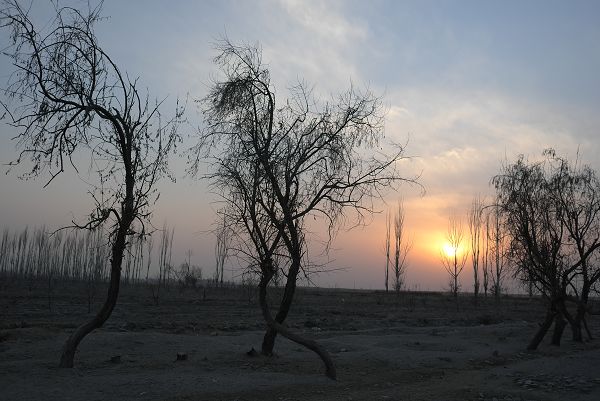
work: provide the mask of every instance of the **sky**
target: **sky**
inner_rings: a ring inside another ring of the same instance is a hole
[[[234,43],[260,44],[280,102],[287,96],[287,89],[299,80],[306,81],[323,100],[352,86],[367,87],[382,97],[386,111],[385,140],[407,143],[406,154],[412,158],[401,166],[409,177],[418,173],[423,188],[406,186],[385,195],[369,225],[348,231],[343,227],[334,242],[327,267],[333,271],[312,278],[317,285],[355,288],[383,288],[385,212],[403,198],[406,211],[406,229],[413,241],[407,273],[408,288],[426,290],[446,289],[448,279],[439,260],[450,214],[465,218],[474,195],[490,196],[494,193],[489,183],[503,163],[513,161],[520,153],[534,159],[548,146],[570,159],[577,157],[599,170],[600,138],[600,1],[568,1],[325,1],[273,0],[255,1],[131,1],[104,0],[103,15],[110,17],[95,27],[101,45],[128,75],[137,77],[150,94],[172,106],[178,97],[190,99],[186,113],[192,125],[200,126],[203,122],[193,100],[203,97],[218,72],[213,63],[215,42],[226,35]],[[185,176],[185,157],[176,155],[171,162],[177,183],[163,182],[153,218],[154,226],[175,226],[174,263],[182,262],[188,249],[192,250],[192,263],[200,265],[209,276],[214,268],[214,236],[208,232],[215,220],[216,197],[208,191],[206,183]],[[20,181],[18,168],[0,176],[0,226],[18,230],[26,225],[59,228],[92,209],[84,179],[69,171],[43,190],[44,179]],[[6,164],[16,157],[13,129],[0,120],[0,163]],[[48,4],[33,0],[32,16],[43,25],[50,19]],[[12,69],[8,57],[0,57],[0,87],[4,87]],[[472,282],[468,265],[460,277],[464,290],[469,288]],[[235,275],[236,260],[228,261],[228,276]],[[0,43],[4,49],[8,39],[6,31],[0,31]],[[85,7],[87,1],[60,2]],[[314,258],[320,258],[320,249],[313,249]]]

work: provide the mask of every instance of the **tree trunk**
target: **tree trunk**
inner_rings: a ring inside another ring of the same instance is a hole
[[[262,344],[261,349],[261,353],[266,356],[272,356],[276,337],[278,332],[269,326],[266,331],[264,335]]]
[[[85,336],[94,330],[101,327],[110,316],[116,304],[119,292],[123,256],[126,245],[126,239],[128,230],[132,220],[129,216],[123,216],[118,229],[112,249],[110,281],[106,299],[102,307],[93,319],[77,328],[65,342],[60,360],[59,367],[68,368],[73,367],[75,353],[79,344]]]
[[[270,329],[278,333],[292,341],[304,346],[317,354],[324,363],[326,371],[326,376],[333,380],[336,380],[336,371],[332,360],[328,352],[316,342],[312,340],[306,339],[292,332],[273,318],[269,309],[267,298],[267,288],[272,276],[272,272],[267,273],[263,270],[262,276],[259,285],[259,302],[263,316]]]
[[[585,314],[582,320],[583,325],[585,329],[589,340],[593,340],[593,337],[587,323],[587,320],[585,318]]]
[[[571,325],[573,340],[577,342],[583,342],[583,332],[582,327],[585,323],[585,317],[587,310],[587,305],[589,297],[589,293],[591,286],[587,283],[584,282],[580,298],[577,303],[577,310],[575,316],[572,320]]]
[[[581,320],[577,320],[577,318],[576,317],[575,323],[571,325],[572,335],[572,337],[573,341],[578,342],[583,342],[583,338]]]
[[[560,310],[556,315],[554,321],[555,319],[555,322],[553,334],[551,344],[556,346],[560,346],[560,343],[565,326],[566,328],[567,323],[562,312]]]
[[[290,268],[286,285],[279,309],[275,317],[275,321],[280,324],[283,324],[290,310],[296,287],[296,279],[299,269],[299,263],[294,263]],[[278,331],[269,326],[263,338],[261,352],[263,355],[272,356],[274,347],[277,334]]]
[[[544,321],[540,326],[538,330],[528,345],[526,350],[536,350],[539,345],[548,331],[552,324],[556,315],[556,313],[551,307],[547,313],[546,317]]]
[[[586,311],[586,305],[583,299],[578,301],[577,310],[574,317],[569,322],[571,327],[572,333],[572,337],[573,341],[578,342],[583,342],[583,333],[582,326]]]

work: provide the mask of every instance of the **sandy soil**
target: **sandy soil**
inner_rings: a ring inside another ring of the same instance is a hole
[[[49,307],[47,292],[40,282],[31,291],[23,285],[3,282],[0,291],[0,400],[518,400],[600,400],[600,344],[598,340],[575,345],[566,331],[561,348],[550,346],[546,340],[537,352],[524,352],[525,347],[544,311],[538,300],[519,298],[488,299],[476,305],[466,295],[457,304],[446,294],[405,294],[398,298],[391,294],[368,291],[302,289],[288,322],[289,327],[321,342],[332,354],[338,370],[338,381],[332,381],[323,376],[323,367],[315,354],[283,338],[278,338],[275,357],[250,356],[246,353],[252,348],[259,349],[264,328],[252,291],[245,289],[173,289],[163,292],[158,306],[153,303],[148,287],[124,287],[119,305],[105,327],[89,335],[80,346],[73,369],[58,369],[57,364],[62,344],[74,327],[89,317],[83,288],[64,284],[55,290]],[[600,327],[595,316],[591,322],[594,333],[600,335]],[[177,353],[187,353],[187,361],[176,361]],[[121,361],[110,362],[117,355]]]

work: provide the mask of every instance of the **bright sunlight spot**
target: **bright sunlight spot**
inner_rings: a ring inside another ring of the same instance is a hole
[[[456,255],[454,254],[458,252],[458,249],[453,246],[449,243],[445,243],[443,246],[443,252],[449,257],[453,257]]]

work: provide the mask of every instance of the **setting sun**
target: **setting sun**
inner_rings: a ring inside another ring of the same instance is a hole
[[[446,242],[442,247],[444,254],[448,257],[453,257],[458,253],[459,249],[451,245],[450,243]]]
[[[590,369],[600,358],[600,317],[600,156],[600,0],[534,1],[179,0],[175,2],[139,0],[0,0],[0,357],[0,400],[171,399],[406,399],[425,400],[600,399],[600,372]]]

